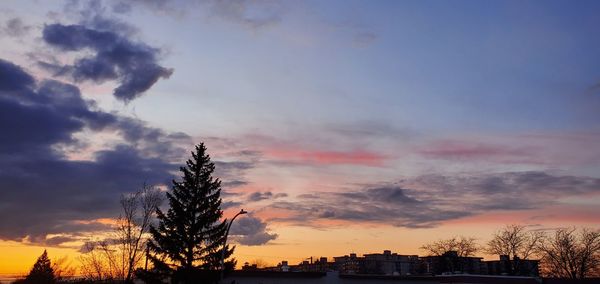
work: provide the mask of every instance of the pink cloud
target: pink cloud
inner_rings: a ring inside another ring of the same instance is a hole
[[[295,163],[303,163],[324,165],[347,164],[352,165],[375,166],[382,166],[387,158],[386,156],[372,152],[363,150],[339,151],[324,151],[318,150],[314,151],[306,150],[284,149],[269,149],[264,152],[266,157],[272,159],[289,161]]]
[[[415,152],[426,158],[449,160],[480,160],[511,164],[518,164],[541,165],[553,167],[559,166],[564,168],[565,165],[579,167],[584,170],[591,167],[596,167],[600,161],[600,144],[596,142],[600,137],[600,133],[595,132],[572,131],[568,132],[532,132],[520,133],[492,136],[494,135],[485,136],[464,134],[460,137],[455,136],[445,139],[435,140],[427,144],[415,148]]]
[[[359,146],[355,147],[338,143],[331,141],[326,142],[322,141],[284,140],[265,135],[257,134],[244,135],[244,141],[249,144],[249,148],[257,150],[261,154],[261,158],[273,161],[294,164],[331,165],[356,165],[377,167],[383,166],[385,161],[392,158],[383,154],[367,150]],[[342,148],[346,150],[329,150],[333,148]]]

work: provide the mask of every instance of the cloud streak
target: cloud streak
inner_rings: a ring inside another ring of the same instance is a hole
[[[112,10],[118,13],[128,13],[138,7],[146,8],[159,13],[167,12],[174,15],[180,16],[187,13],[196,8],[204,12],[207,17],[211,17],[249,29],[256,30],[279,24],[282,20],[282,16],[286,13],[286,8],[283,2],[278,0],[261,1],[249,0],[199,0],[182,2],[170,0],[135,0],[133,1],[119,1],[112,5]]]
[[[303,164],[328,165],[357,165],[378,167],[383,165],[387,158],[386,156],[372,152],[363,150],[341,151],[319,151],[284,149],[269,149],[264,151],[265,157],[275,160],[280,160],[285,162]]]
[[[268,207],[282,209],[291,212],[290,216],[273,219],[275,221],[292,222],[300,225],[321,226],[322,222],[328,220],[347,222],[362,222],[382,224],[411,228],[425,228],[438,226],[444,222],[481,214],[492,211],[514,211],[536,209],[555,204],[559,204],[561,199],[582,194],[600,194],[600,179],[588,177],[552,175],[544,172],[509,172],[497,174],[460,176],[428,175],[402,180],[399,185],[369,187],[360,190],[341,192],[317,192],[299,195],[295,201],[275,201]]]
[[[285,197],[289,196],[285,193],[279,193],[273,194],[273,193],[269,191],[261,192],[260,193],[259,191],[248,194],[247,199],[248,202],[256,202],[266,200],[272,200]]]

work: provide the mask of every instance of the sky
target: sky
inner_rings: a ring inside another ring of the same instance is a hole
[[[196,143],[204,142],[216,166],[215,175],[222,180],[224,216],[230,217],[242,208],[251,213],[236,220],[231,232],[238,264],[259,259],[272,265],[286,259],[292,263],[311,257],[378,252],[388,249],[403,254],[424,254],[418,248],[427,242],[459,235],[474,236],[482,245],[505,224],[522,224],[535,231],[570,226],[600,227],[600,49],[598,1],[358,1],[201,0],[5,1],[0,6],[0,274],[26,273],[45,248],[53,258],[68,256],[75,264],[82,244],[103,237],[119,213],[119,196],[138,190],[145,183],[168,189]]]

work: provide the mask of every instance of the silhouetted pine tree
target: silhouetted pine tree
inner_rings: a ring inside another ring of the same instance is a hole
[[[152,239],[149,243],[149,247],[152,252],[149,257],[154,264],[155,270],[168,273],[179,282],[193,283],[199,283],[200,278],[204,279],[216,277],[219,273],[211,273],[219,270],[221,255],[228,220],[220,221],[222,217],[220,191],[220,180],[211,176],[215,167],[206,151],[206,147],[202,143],[196,146],[191,158],[186,162],[186,166],[180,168],[183,180],[180,182],[173,180],[172,191],[167,193],[167,197],[170,207],[165,215],[160,209],[157,210],[158,226],[150,228]],[[226,247],[225,258],[229,257],[233,252],[233,248]],[[234,267],[235,260],[227,262],[226,267]]]
[[[25,279],[24,283],[40,284],[55,283],[56,281],[50,259],[48,257],[47,252],[48,251],[44,250],[43,254],[39,257],[28,275]]]

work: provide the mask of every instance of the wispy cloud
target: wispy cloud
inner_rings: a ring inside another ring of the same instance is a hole
[[[428,175],[404,179],[397,185],[368,187],[358,190],[342,192],[316,192],[300,195],[293,201],[275,201],[268,207],[286,210],[292,215],[273,219],[277,221],[292,222],[299,225],[318,226],[327,220],[358,223],[365,222],[412,228],[434,227],[448,221],[481,214],[492,211],[501,211],[508,212],[542,208],[559,203],[561,199],[580,194],[600,194],[600,179],[588,177],[552,175],[544,172],[508,172],[496,174],[458,176]]]
[[[20,37],[30,32],[32,28],[32,26],[26,24],[19,18],[11,18],[6,22],[4,26],[1,30],[6,34],[9,36],[14,37]]]
[[[228,0],[224,1],[206,1],[206,4],[213,14],[226,21],[228,21],[253,29],[258,29],[277,24],[282,20],[281,17],[285,10],[282,2],[274,0],[259,1],[251,0]]]
[[[266,200],[272,200],[280,198],[286,197],[289,195],[285,193],[275,193],[275,194],[269,191],[262,192],[258,191],[250,193],[247,197],[247,201],[252,202],[256,202]]]
[[[354,35],[354,39],[353,40],[354,44],[358,47],[365,47],[370,45],[375,42],[378,38],[378,36],[376,33],[369,31],[362,31],[364,32],[359,32]]]
[[[313,151],[307,150],[285,149],[273,149],[264,151],[265,158],[283,162],[303,164],[330,165],[341,164],[370,166],[382,166],[388,157],[377,153],[364,150],[338,151],[321,151],[317,150]]]
[[[116,1],[112,6],[112,11],[122,14],[126,14],[135,9],[141,8],[148,9],[157,13],[172,15],[179,17],[189,14],[193,11],[199,12],[207,17],[219,20],[253,30],[256,30],[279,24],[282,20],[282,16],[288,11],[283,1],[275,0],[194,0],[188,1],[166,0],[135,0],[133,1]]]
[[[600,138],[600,134],[596,131],[547,131],[539,132],[506,134],[501,136],[493,135],[473,135],[465,137],[449,137],[428,142],[423,145],[416,145],[413,152],[423,158],[439,160],[469,162],[485,162],[493,164],[519,164],[552,167],[557,165],[582,166],[596,165],[600,160],[598,153],[600,147],[596,141]]]
[[[446,140],[435,142],[420,148],[417,152],[425,157],[439,159],[468,159],[472,160],[479,159],[494,159],[507,162],[532,162],[539,161],[539,147],[528,146],[509,146],[487,143],[481,143],[468,141]]]

